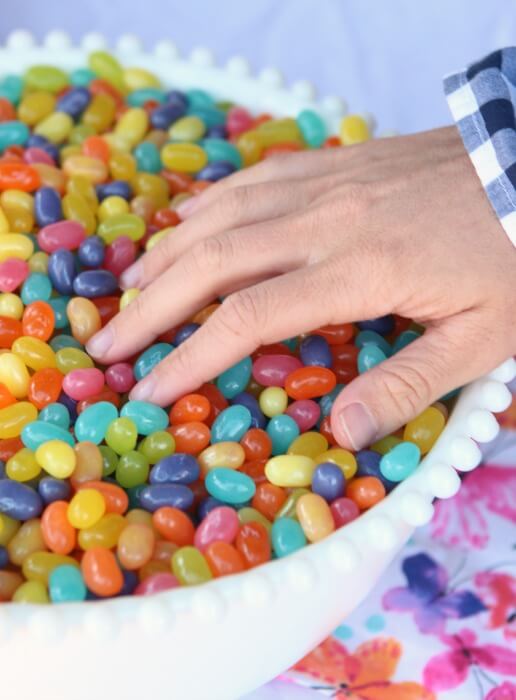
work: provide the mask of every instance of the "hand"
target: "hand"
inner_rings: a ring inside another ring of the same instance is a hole
[[[487,372],[516,351],[516,252],[493,212],[454,126],[411,136],[375,140],[358,146],[299,153],[270,159],[230,177],[183,204],[179,212],[185,221],[122,275],[122,287],[140,287],[142,293],[87,344],[89,353],[107,365],[137,352],[163,332],[187,319],[217,296],[225,296],[224,302],[193,336],[183,343],[132,390],[131,397],[165,405],[217,375],[261,345],[274,342],[326,325],[373,318],[393,312],[426,325],[424,335],[391,358],[355,379],[338,397],[332,411],[332,430],[341,445],[357,449],[396,429],[445,393]]]

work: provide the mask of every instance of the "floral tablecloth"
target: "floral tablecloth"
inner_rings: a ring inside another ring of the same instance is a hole
[[[428,527],[419,529],[369,597],[331,636],[280,679],[250,696],[244,700],[321,700],[326,696],[343,700],[516,700],[516,386],[512,386],[515,398],[511,407],[500,419],[503,427],[499,438],[484,449],[484,465],[465,475],[461,490],[454,498],[436,503],[435,517]]]

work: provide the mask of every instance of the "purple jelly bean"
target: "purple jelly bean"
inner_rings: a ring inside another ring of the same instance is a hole
[[[303,366],[301,361],[297,358],[290,355],[269,354],[271,355],[263,355],[256,360],[253,365],[252,372],[253,378],[260,384],[265,387],[270,386],[283,387],[286,379],[289,374]]]
[[[213,161],[207,165],[196,174],[196,179],[201,180],[215,182],[233,173],[236,169],[234,164],[228,161]]]
[[[71,487],[69,482],[51,477],[44,477],[39,481],[38,488],[39,494],[46,506],[47,505],[55,501],[63,500],[68,501],[71,495]]]
[[[257,428],[264,429],[267,423],[267,420],[260,408],[257,399],[251,394],[247,392],[242,392],[230,400],[232,405],[241,405],[248,409],[251,415],[251,428]]]
[[[139,494],[139,502],[142,508],[150,512],[154,512],[160,508],[166,506],[174,507],[184,511],[189,509],[193,503],[194,497],[193,492],[186,485],[165,483],[166,484],[154,484],[144,487]]]
[[[3,546],[0,546],[0,570],[5,568],[9,563],[9,557],[7,549]]]
[[[285,413],[295,420],[301,432],[305,432],[312,429],[318,423],[321,413],[321,409],[318,403],[311,399],[305,399],[301,400],[298,400],[289,405]]]
[[[155,108],[152,112],[150,118],[151,123],[154,129],[167,130],[171,125],[173,123],[184,115],[186,108],[184,101],[180,100],[174,94],[166,103]]]
[[[380,470],[380,463],[382,455],[372,450],[363,449],[357,452],[355,456],[357,463],[356,477],[371,476],[378,478],[384,486],[387,492],[390,492],[397,484],[384,477]]]
[[[70,251],[65,249],[59,249],[49,255],[48,266],[48,275],[54,289],[62,295],[71,295],[74,290],[74,281],[77,275],[76,263],[74,254]]]
[[[90,92],[84,87],[75,87],[70,90],[61,97],[57,102],[55,110],[69,114],[73,119],[77,119],[90,103],[91,97]]]
[[[78,402],[73,399],[64,392],[61,392],[58,399],[58,403],[63,404],[67,409],[69,413],[71,423],[74,423],[77,418],[77,404]]]
[[[319,366],[327,368],[332,368],[333,360],[329,344],[324,337],[316,335],[311,335],[303,339],[300,345],[300,356],[301,360],[305,366]]]
[[[136,572],[123,569],[122,572],[124,582],[122,588],[116,597],[131,595],[139,583],[139,578]]]
[[[6,477],[6,471],[5,466],[6,466],[4,461],[2,460],[0,460],[0,480]]]
[[[191,484],[198,480],[200,476],[200,467],[195,457],[189,454],[179,453],[175,453],[162,459],[154,465],[150,472],[149,480],[151,484],[172,484],[176,483],[181,484]]]
[[[128,200],[132,197],[132,189],[129,183],[124,180],[114,180],[114,181],[96,186],[96,190],[99,201],[101,201],[110,196],[118,196]]]
[[[105,245],[102,239],[99,236],[93,235],[85,239],[80,245],[77,253],[79,261],[83,266],[91,268],[96,268],[101,266],[104,260],[105,254]]]
[[[358,322],[357,325],[360,330],[369,330],[374,331],[382,336],[390,334],[394,330],[395,324],[394,317],[390,314],[385,316],[374,319]]]
[[[25,521],[39,516],[43,509],[43,502],[38,492],[26,484],[8,479],[2,479],[0,482],[0,512],[16,520]]]
[[[342,496],[344,492],[346,481],[344,474],[339,466],[330,462],[318,464],[313,473],[312,480],[312,491],[317,494],[323,497],[326,501],[330,502]]]
[[[87,270],[78,274],[75,278],[73,284],[73,290],[76,295],[88,298],[93,298],[111,295],[118,290],[118,282],[116,277],[108,270]]]
[[[174,345],[178,346],[190,337],[196,331],[200,328],[200,324],[192,322],[185,325],[180,328],[177,332],[174,339]]]
[[[63,216],[61,203],[61,199],[56,190],[50,187],[42,187],[34,194],[34,212],[37,223],[40,228],[57,222],[62,220]]]

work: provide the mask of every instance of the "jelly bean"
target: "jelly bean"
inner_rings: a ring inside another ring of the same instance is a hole
[[[37,492],[29,486],[20,482],[4,479],[0,481],[0,512],[14,519],[24,521],[38,517],[42,511],[43,505],[41,498]]]
[[[128,507],[128,497],[125,491],[115,484],[103,481],[89,481],[84,484],[79,484],[78,488],[78,492],[84,489],[92,490],[92,489],[101,494],[104,500],[107,513],[113,513],[124,514]]]
[[[285,414],[281,414],[273,417],[269,422],[266,430],[272,442],[272,453],[274,456],[286,453],[291,444],[299,435],[299,429],[296,422],[289,416]]]
[[[135,423],[139,434],[146,436],[153,432],[166,428],[168,424],[168,417],[166,412],[160,407],[150,403],[142,401],[128,401],[121,410],[121,416],[129,418]]]
[[[176,551],[172,558],[172,570],[174,575],[181,584],[186,586],[197,585],[209,581],[212,577],[212,573],[204,556],[197,548],[189,546],[185,546]]]
[[[87,590],[81,573],[76,567],[68,565],[62,565],[55,568],[51,573],[49,577],[49,590],[50,598],[53,603],[76,602],[82,601],[86,599]]]
[[[83,86],[79,86],[70,90],[60,97],[56,106],[56,110],[70,115],[74,119],[79,118],[90,102],[91,98],[90,92]]]
[[[116,478],[118,483],[125,488],[133,488],[146,483],[149,473],[149,464],[147,458],[138,451],[132,450],[121,455],[116,468]]]
[[[124,417],[113,419],[107,428],[105,438],[107,444],[116,452],[120,455],[130,452],[135,448],[137,440],[137,429],[135,424],[131,419]]]
[[[58,566],[69,565],[78,568],[78,564],[73,558],[51,552],[36,552],[25,558],[22,568],[25,578],[30,581],[36,581],[41,583],[48,584],[49,578],[51,574]]]
[[[390,481],[398,482],[403,480],[412,474],[420,463],[421,452],[418,446],[411,442],[402,442],[383,455],[380,461],[380,470],[383,476]]]
[[[102,222],[115,216],[126,214],[130,211],[128,201],[123,196],[117,195],[112,195],[104,196],[106,186],[97,186],[97,193],[102,202],[99,207],[97,213],[98,218]],[[120,186],[126,185],[122,180],[118,183],[110,183],[110,185],[117,184]]]
[[[7,550],[10,562],[16,566],[22,566],[24,559],[31,554],[45,549],[45,545],[42,534],[41,523],[39,519],[25,521],[9,542],[7,546]]]
[[[24,87],[24,81],[19,75],[7,75],[0,81],[0,95],[8,100],[12,104],[18,104],[22,95]]]
[[[37,417],[37,408],[28,402],[21,401],[17,403],[0,410],[0,439],[7,439],[14,438],[20,435],[24,427],[34,422]]]
[[[63,164],[63,171],[67,177],[82,177],[94,184],[102,183],[107,179],[108,173],[107,166],[101,161],[95,158],[77,153],[74,153],[65,158]]]
[[[6,602],[14,599],[16,592],[23,583],[23,578],[18,573],[9,571],[0,571],[0,602]]]
[[[61,199],[55,189],[48,187],[42,187],[35,193],[34,200],[34,208],[36,221],[40,227],[45,227],[56,223],[60,221],[62,217]]]
[[[361,450],[356,453],[357,470],[356,475],[361,477],[364,476],[372,476],[377,478],[381,481],[385,488],[386,492],[389,492],[396,484],[383,476],[380,470],[380,464],[381,456],[378,452],[371,450]]]
[[[269,481],[273,484],[283,487],[301,487],[310,485],[315,467],[315,463],[311,458],[299,455],[282,455],[271,458],[267,463],[265,467],[265,473]]]
[[[67,304],[66,311],[73,335],[79,342],[85,344],[101,327],[101,320],[99,312],[97,308],[90,299],[79,297],[75,297]],[[98,391],[103,387],[100,384]]]
[[[76,464],[76,456],[74,451],[70,445],[65,442],[58,440],[49,440],[37,448],[36,453],[36,460],[47,473],[55,478],[61,479],[69,477],[74,471]]]
[[[39,482],[38,487],[38,491],[44,503],[47,505],[56,501],[65,501],[70,498],[71,488],[68,482],[56,479],[52,477],[43,477]]]
[[[359,332],[354,341],[356,346],[360,349],[367,345],[374,345],[378,346],[385,356],[388,357],[392,354],[391,346],[383,336],[376,332],[371,330],[364,330]]]
[[[67,114],[63,112],[54,112],[38,123],[34,129],[34,133],[38,135],[43,136],[49,141],[54,144],[60,144],[69,136],[73,126],[73,119]]]
[[[239,531],[240,525],[239,519],[237,514],[231,507],[223,506],[211,510],[198,527],[195,533],[194,544],[200,551],[204,551],[210,544],[216,541],[222,541],[231,544],[235,539]]]
[[[50,602],[46,587],[43,583],[36,581],[26,581],[17,588],[12,597],[12,602],[35,604],[47,604]]]
[[[122,515],[115,513],[106,513],[99,521],[89,528],[85,528],[79,531],[78,540],[80,548],[85,551],[93,548],[100,547],[107,549],[112,549],[117,546],[120,536],[127,524],[126,520]]]
[[[194,421],[187,423],[173,426],[168,429],[173,437],[177,451],[184,452],[190,454],[198,454],[210,443],[210,428],[203,423]]]
[[[332,368],[333,360],[328,341],[322,335],[313,335],[305,337],[300,345],[300,358],[305,366],[318,366],[328,368]]]
[[[319,454],[315,460],[317,464],[321,464],[327,462],[335,463],[340,467],[347,481],[353,478],[357,470],[357,463],[354,455],[350,452],[344,449],[336,447],[338,448],[332,448]]]
[[[149,512],[154,512],[159,508],[166,506],[177,508],[181,510],[187,510],[193,504],[193,493],[188,487],[181,484],[159,484],[147,486],[141,491],[139,499],[142,507]]]
[[[139,381],[149,374],[154,368],[158,364],[168,355],[169,355],[175,347],[167,343],[158,343],[153,345],[152,345],[143,353],[139,356],[134,366],[134,372],[135,378]]]
[[[205,448],[199,455],[198,460],[203,474],[205,475],[214,468],[224,467],[232,469],[237,469],[242,466],[245,460],[245,454],[244,449],[239,443],[233,442],[220,442]]]
[[[108,427],[118,416],[118,411],[110,402],[100,402],[86,408],[78,417],[74,427],[76,438],[80,441],[90,441],[98,445],[104,440]]]
[[[162,168],[160,153],[156,145],[150,142],[141,142],[134,150],[134,157],[136,158],[138,170],[140,171],[152,173],[158,173]]]
[[[0,355],[0,380],[15,398],[23,398],[27,395],[30,378],[25,364],[18,354],[5,352]],[[15,343],[19,340],[18,338]]]
[[[24,305],[16,294],[4,293],[6,294],[0,294],[0,315],[4,317],[19,319],[22,317]]]
[[[398,352],[420,337],[420,333],[416,332],[412,330],[406,330],[399,334],[394,341],[392,348],[392,352],[393,354]]]
[[[29,273],[29,265],[24,261],[16,258],[12,258],[0,263],[0,290],[3,292],[11,292],[17,289],[25,280]]]
[[[240,530],[236,539],[236,548],[241,554],[244,560],[246,569],[253,568],[269,561],[271,557],[271,548],[267,529],[260,522],[250,522],[241,526]]]
[[[252,364],[251,358],[247,357],[242,360],[218,376],[216,384],[218,388],[225,398],[231,399],[244,390],[248,383],[251,376]]]
[[[108,597],[117,595],[121,590],[124,584],[124,579],[115,556],[110,550],[99,547],[93,547],[85,552],[81,562],[81,570],[87,587],[91,592],[100,597]]]
[[[29,68],[24,75],[24,81],[26,86],[33,90],[40,90],[55,93],[61,92],[69,83],[68,75],[62,70],[52,66],[40,65],[36,65]]]
[[[271,541],[274,553],[279,558],[286,556],[300,549],[305,546],[307,541],[303,529],[297,521],[291,518],[285,517],[281,517],[276,519],[272,526],[271,535]]]
[[[38,417],[40,422],[41,421],[52,424],[60,428],[62,428],[66,431],[69,427],[70,423],[70,415],[67,407],[59,403],[49,403],[43,407]],[[50,370],[41,370],[41,373],[46,372],[50,372]],[[52,370],[53,373],[56,370]]]
[[[364,119],[357,115],[348,115],[342,119],[340,127],[340,137],[342,145],[351,145],[367,141],[370,137],[369,127]]]
[[[28,236],[15,233],[10,233],[6,234],[0,234],[0,263],[10,258],[18,258],[24,260],[28,260],[32,255],[34,248],[33,242]]]
[[[252,507],[266,517],[267,519],[272,521],[287,499],[287,494],[283,489],[276,485],[264,482],[257,485],[255,494],[252,500]]]
[[[297,117],[297,123],[302,134],[304,141],[310,146],[314,148],[318,148],[323,144],[327,134],[324,122],[320,116],[312,110],[305,109]]]
[[[75,529],[69,522],[67,516],[68,503],[62,500],[56,500],[49,504],[44,511],[41,520],[41,531],[44,543],[49,550],[55,553],[65,555],[70,554],[75,548],[77,539]]]
[[[52,289],[51,281],[47,275],[35,272],[30,274],[23,284],[21,291],[21,298],[25,305],[38,300],[48,301],[51,297]]]
[[[49,256],[44,251],[39,251],[34,253],[29,260],[28,264],[30,272],[39,272],[44,274],[48,274],[48,266]]]
[[[21,523],[17,520],[1,512],[0,513],[0,546],[6,547],[9,542],[19,529],[21,527]]]
[[[79,401],[89,397],[99,392],[104,385],[104,373],[95,368],[81,369],[73,370],[66,375],[63,381],[63,390],[72,398]]]
[[[101,519],[106,510],[106,503],[102,494],[96,489],[91,487],[91,482],[88,482],[87,487],[80,490],[74,495],[67,508],[67,517],[69,522],[74,528],[81,529],[92,527]]]
[[[135,570],[139,569],[147,563],[152,558],[155,542],[155,536],[152,529],[144,525],[134,524],[129,524],[121,533],[118,541],[117,552],[117,556],[120,563],[123,567],[129,570]]]
[[[361,374],[375,367],[386,359],[385,353],[377,346],[372,344],[368,344],[363,346],[358,355],[358,369]]]
[[[401,439],[393,435],[388,435],[381,439],[371,445],[371,449],[378,453],[382,455],[386,454],[390,450],[397,445],[401,443]]]
[[[218,415],[213,424],[211,430],[211,438],[212,444],[223,442],[236,442],[240,440],[249,428],[252,420],[250,411],[243,406],[235,405],[225,409]]]
[[[346,497],[352,500],[358,507],[361,511],[370,508],[380,501],[385,497],[385,488],[380,480],[371,476],[366,476],[362,477],[357,477],[347,484],[346,489]]]
[[[336,378],[334,373],[329,369],[322,367],[304,367],[290,373],[285,382],[285,389],[290,397],[297,400],[315,398],[328,393],[336,386]]]
[[[317,494],[323,497],[326,501],[331,502],[343,495],[345,487],[345,477],[340,467],[332,462],[328,462],[317,465],[312,476],[312,491]]]
[[[0,151],[2,152],[11,145],[18,145],[22,146],[26,144],[30,133],[28,127],[20,121],[13,121],[15,120],[0,123]],[[6,187],[1,187],[1,189],[7,189],[8,187],[14,185],[9,185]],[[6,165],[9,163],[4,163],[1,165]]]
[[[251,500],[254,495],[256,490],[256,486],[252,479],[248,476],[235,470],[224,467],[218,467],[210,470],[205,481],[206,489],[210,495],[228,504],[241,504]]]
[[[360,512],[359,508],[353,500],[345,497],[342,497],[335,500],[331,503],[330,508],[336,528],[339,528],[353,521],[359,516]]]
[[[74,293],[78,296],[82,296],[87,298],[98,297],[109,295],[117,291],[118,287],[117,281],[113,274],[107,270],[87,270],[78,274],[75,278],[73,284]]]
[[[9,562],[9,555],[6,548],[2,546],[0,546],[0,569],[5,569]]]
[[[316,432],[306,432],[295,439],[289,446],[287,451],[289,455],[301,455],[315,459],[323,452],[325,452],[328,448],[328,443],[325,437]]]
[[[18,320],[5,316],[0,318],[0,346],[5,349],[10,349],[15,340],[22,335],[23,331],[22,325]]]
[[[236,147],[231,143],[221,138],[205,138],[201,144],[207,155],[209,163],[224,161],[232,164],[235,169],[240,169],[242,166],[242,156]]]
[[[149,576],[136,586],[134,590],[134,595],[151,595],[175,588],[179,585],[179,581],[173,574],[166,572],[158,572]]]
[[[288,404],[288,396],[285,390],[279,387],[272,387],[272,386],[264,389],[261,393],[259,399],[259,405],[261,410],[267,417],[271,418],[285,412]]]
[[[264,355],[258,358],[253,365],[252,372],[253,378],[261,385],[265,387],[284,387],[287,376],[296,370],[301,368],[302,364],[299,359],[288,355]]]
[[[170,421],[172,425],[176,425],[193,421],[204,421],[208,416],[210,412],[210,401],[205,397],[198,394],[189,394],[176,401],[170,411]]]
[[[22,448],[11,457],[7,462],[5,468],[5,472],[8,478],[15,481],[24,482],[30,481],[38,477],[41,471],[41,467],[37,462],[35,458],[34,453],[26,448]]]
[[[296,507],[296,511],[299,522],[307,539],[311,542],[317,542],[326,537],[334,531],[335,526],[330,508],[322,496],[315,493],[309,493],[301,496],[297,502]]]
[[[52,334],[55,326],[54,313],[51,306],[47,303],[43,301],[35,301],[28,305],[23,312],[22,323],[23,335],[35,337],[43,341],[48,341]]]
[[[251,415],[251,427],[261,429],[265,428],[267,422],[265,417],[260,408],[258,401],[252,394],[247,391],[239,393],[232,400],[232,405],[237,405],[245,407]]]
[[[244,571],[245,567],[245,563],[241,554],[234,546],[227,542],[223,541],[213,541],[205,548],[204,555],[206,560],[214,577],[220,577],[235,574]]]
[[[175,121],[170,128],[168,134],[171,140],[175,142],[191,142],[200,140],[206,131],[206,127],[203,121],[198,116],[185,116]],[[170,169],[175,169],[170,166]]]
[[[225,161],[215,161],[207,165],[198,172],[196,176],[199,180],[215,182],[223,178],[228,176],[235,171],[235,167],[231,162]]]
[[[70,479],[72,485],[75,489],[80,484],[101,479],[103,474],[103,460],[102,455],[98,447],[94,443],[88,442],[81,442],[75,445],[74,449],[76,457],[76,462],[75,467]]]
[[[195,173],[202,169],[208,162],[208,158],[206,153],[203,148],[195,144],[189,143],[176,143],[165,145],[161,151],[161,158],[164,166],[170,170],[189,173]]]
[[[198,462],[193,456],[188,454],[178,453],[165,457],[155,464],[150,473],[150,483],[155,484],[170,483],[191,484],[198,480],[200,475],[200,467]]]
[[[405,427],[403,436],[405,441],[409,441],[415,443],[418,447],[422,455],[427,454],[434,445],[443,430],[446,421],[445,417],[439,409],[431,406],[414,419],[408,422]]]
[[[29,383],[28,394],[28,398],[38,409],[42,409],[49,404],[55,403],[60,396],[63,379],[62,375],[58,370],[51,367],[47,367],[36,371],[32,376]]]
[[[162,537],[180,547],[193,544],[194,540],[195,529],[193,523],[187,515],[177,508],[168,506],[158,508],[153,514],[152,519],[153,526]]]
[[[82,241],[78,250],[78,258],[80,263],[86,267],[100,267],[104,261],[105,253],[105,246],[103,240],[97,236],[92,236]]]
[[[106,384],[114,391],[121,393],[126,393],[134,386],[135,382],[132,365],[122,362],[110,366],[105,373]]]
[[[42,228],[38,233],[37,238],[40,248],[46,252],[51,253],[59,249],[76,250],[85,238],[85,231],[83,226],[79,223],[75,221],[59,221],[56,223],[52,223]]]
[[[12,348],[13,354],[22,360],[25,365],[31,369],[35,370],[39,370],[50,367],[54,367],[56,363],[55,354],[50,346],[37,338],[29,336],[22,336],[13,343]]]
[[[174,343],[176,346],[184,342],[201,326],[196,323],[190,323],[182,327],[176,334],[174,338]]]
[[[369,330],[374,331],[382,336],[390,334],[394,329],[394,317],[391,315],[387,315],[379,318],[358,322],[357,325],[360,330]]]
[[[265,460],[270,457],[272,450],[272,441],[269,435],[264,430],[256,428],[252,428],[246,432],[240,441],[245,453],[245,458],[248,460]]]

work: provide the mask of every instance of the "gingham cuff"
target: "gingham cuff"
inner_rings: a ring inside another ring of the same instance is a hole
[[[480,180],[499,219],[511,242],[516,246],[516,123],[514,106],[516,102],[516,46],[496,51],[463,71],[446,77],[443,83],[449,107]]]

